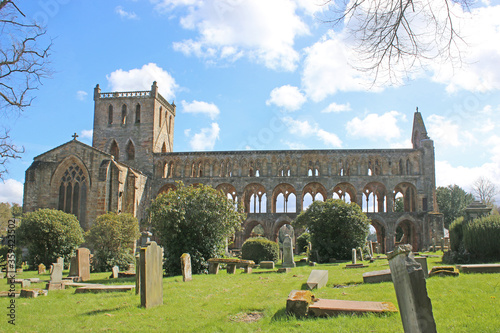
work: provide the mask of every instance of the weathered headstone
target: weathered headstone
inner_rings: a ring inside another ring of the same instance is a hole
[[[405,245],[403,246],[398,246],[392,254],[388,256],[391,273],[404,329],[405,333],[422,332],[436,332],[436,325],[433,317],[431,300],[428,296],[426,286],[426,282],[422,268],[410,255],[411,251],[411,245]]]
[[[363,255],[363,251],[361,247],[359,247],[357,248],[358,252],[358,255],[360,260],[363,261],[364,259]]]
[[[38,274],[42,274],[46,273],[46,268],[44,264],[42,263],[38,265]]]
[[[261,269],[273,269],[275,268],[275,264],[274,261],[261,261],[260,264],[259,263]]]
[[[58,257],[56,262],[60,264],[61,264],[62,269],[64,270],[64,258],[62,257]]]
[[[357,250],[353,248],[352,251],[352,264],[356,264],[357,262],[356,251]]]
[[[117,278],[119,277],[119,267],[117,266],[113,266],[112,269],[112,278],[116,279]]]
[[[363,274],[363,282],[366,283],[373,283],[388,282],[392,282],[392,278],[390,269],[386,269],[386,270],[367,272]]]
[[[140,293],[140,256],[138,253],[135,257],[136,261],[135,270],[136,270],[135,279],[136,285],[135,292],[136,290],[136,295]]]
[[[288,297],[286,305],[286,313],[300,317],[309,316],[313,317],[334,316],[341,314],[358,315],[369,313],[397,312],[397,310],[391,302],[379,302],[357,301],[342,300],[316,299],[310,291],[302,290],[293,290]]]
[[[323,287],[327,284],[328,280],[328,271],[326,270],[312,270],[307,281],[307,285],[310,290],[315,289],[313,288],[319,289]]]
[[[284,239],[283,246],[283,260],[282,267],[287,268],[297,267],[294,261],[292,241],[290,235],[286,235]]]
[[[141,306],[147,308],[154,307],[163,304],[163,270],[162,266],[163,262],[163,249],[155,243],[157,242],[151,241],[148,246],[140,249],[140,284]]]
[[[58,259],[57,263],[52,264],[52,268],[50,278],[50,282],[47,284],[46,289],[49,290],[55,290],[64,289],[64,286],[62,278],[63,264]]]
[[[190,255],[191,254],[186,253],[184,253],[181,257],[181,268],[184,282],[193,280],[192,279],[191,258]]]
[[[427,261],[427,257],[419,256],[421,257],[414,257],[414,260],[418,262],[421,266],[424,273],[424,277],[427,278],[428,278],[428,273],[429,275]]]
[[[369,241],[369,254],[372,259],[373,257],[373,242],[371,241]]]
[[[463,273],[500,273],[500,264],[476,264],[474,265],[465,265],[457,266],[458,269]]]

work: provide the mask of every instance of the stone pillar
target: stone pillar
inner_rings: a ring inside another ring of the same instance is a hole
[[[425,277],[421,266],[410,256],[411,250],[411,245],[400,246],[392,253],[388,255],[391,274],[396,294],[401,317],[405,333],[421,332],[429,333],[436,332],[436,325],[433,317],[431,301],[427,294]]]
[[[357,250],[353,248],[352,251],[352,264],[356,264],[357,262],[356,251]]]
[[[192,279],[192,275],[191,262],[190,254],[186,253],[184,253],[181,257],[181,268],[184,282],[193,280]]]

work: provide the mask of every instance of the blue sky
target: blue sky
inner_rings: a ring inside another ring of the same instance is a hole
[[[163,96],[178,106],[175,126],[174,151],[263,149],[409,148],[413,116],[416,106],[422,112],[430,137],[435,141],[437,186],[457,184],[468,190],[477,177],[485,176],[500,186],[500,1],[477,2],[468,13],[454,7],[456,21],[467,44],[461,44],[463,62],[458,68],[436,60],[423,63],[425,70],[420,68],[390,84],[383,82],[373,85],[372,77],[353,68],[353,55],[349,48],[351,41],[341,26],[335,28],[321,20],[329,17],[328,7],[316,5],[317,0],[231,0],[209,1],[183,0],[137,0],[105,1],[42,0],[21,3],[20,7],[27,16],[45,24],[53,43],[51,59],[52,77],[44,80],[31,107],[18,117],[11,117],[6,120],[15,143],[24,146],[26,151],[20,160],[10,161],[4,183],[0,185],[0,201],[21,202],[24,173],[36,156],[72,139],[71,135],[76,132],[80,140],[90,145],[93,120],[93,89],[98,83],[103,91],[148,90],[155,79]]]

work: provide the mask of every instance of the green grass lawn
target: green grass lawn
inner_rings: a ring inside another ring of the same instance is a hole
[[[255,268],[253,274],[245,274],[238,272],[234,275],[229,275],[222,269],[218,275],[195,275],[191,282],[182,282],[182,276],[163,278],[164,301],[162,306],[146,310],[140,307],[140,296],[134,292],[99,294],[76,294],[73,287],[62,291],[50,291],[48,296],[31,299],[15,298],[16,314],[15,326],[8,324],[7,309],[10,299],[0,298],[1,315],[0,332],[72,332],[79,331],[106,332],[153,331],[176,332],[251,332],[255,331],[290,332],[403,332],[399,313],[382,315],[349,316],[297,319],[286,315],[285,310],[287,296],[291,290],[304,288],[311,269],[329,270],[328,286],[314,291],[315,297],[332,299],[393,302],[397,306],[396,297],[392,283],[362,284],[363,272],[389,269],[387,260],[378,260],[367,268],[359,269],[344,269],[345,264],[325,264],[314,267],[298,266],[290,274],[267,273]],[[500,332],[500,274],[460,274],[459,277],[432,277],[427,280],[427,289],[432,302],[438,332]],[[109,284],[134,284],[134,279],[108,279],[109,273],[94,273],[90,282]],[[18,275],[19,278],[38,277],[49,280],[48,273],[40,276],[35,272],[25,272]],[[440,258],[428,258],[429,267],[441,265]],[[0,290],[8,290],[6,279],[0,281]],[[32,284],[32,288],[44,288],[46,283]]]

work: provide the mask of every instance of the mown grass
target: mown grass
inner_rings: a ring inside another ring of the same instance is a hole
[[[287,296],[291,290],[302,289],[312,269],[325,269],[329,271],[329,281],[326,287],[313,292],[317,298],[392,302],[397,305],[396,297],[392,283],[362,284],[362,273],[388,268],[387,260],[378,260],[367,268],[359,269],[344,269],[345,264],[325,264],[314,267],[300,266],[292,270],[290,274],[267,273],[257,269],[250,275],[239,273],[230,276],[222,269],[218,275],[194,275],[192,281],[184,283],[181,276],[163,278],[164,301],[162,306],[146,310],[140,307],[140,298],[135,292],[102,294],[75,294],[74,288],[58,291],[50,291],[48,296],[34,299],[16,299],[16,326],[7,324],[7,306],[10,299],[0,298],[0,306],[3,310],[0,325],[0,331],[13,332],[76,332],[80,331],[101,332],[157,331],[172,332],[252,332],[256,331],[291,332],[403,332],[399,313],[383,315],[345,316],[330,318],[317,318],[297,319],[286,315],[285,310]],[[500,328],[500,278],[498,274],[462,274],[458,277],[432,277],[427,280],[428,293],[431,299],[438,332],[498,332]],[[134,279],[108,280],[109,273],[94,273],[91,282],[110,284],[134,284]],[[49,274],[40,276],[35,272],[23,272],[19,277],[40,277],[48,280]],[[440,258],[428,258],[429,267],[441,265]],[[7,282],[0,280],[0,290],[7,290]],[[35,288],[44,288],[45,283],[31,285]]]

